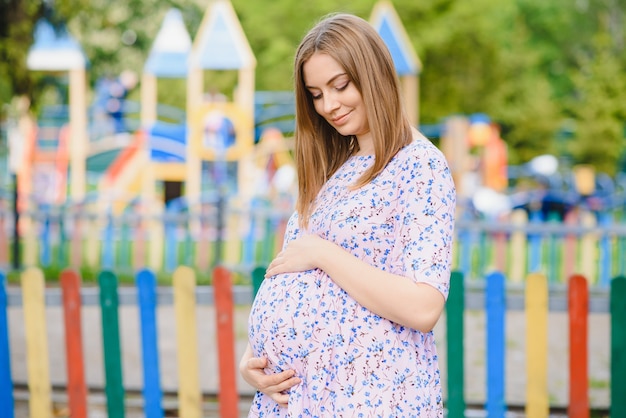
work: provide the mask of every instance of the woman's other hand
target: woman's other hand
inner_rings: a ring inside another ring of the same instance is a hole
[[[295,376],[295,370],[286,370],[280,373],[266,374],[264,370],[267,365],[267,358],[254,357],[249,345],[246,352],[242,358],[239,367],[240,372],[244,380],[254,388],[268,396],[283,407],[287,407],[289,398],[288,390],[301,382],[301,379]]]

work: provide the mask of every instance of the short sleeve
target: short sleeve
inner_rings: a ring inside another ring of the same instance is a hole
[[[429,142],[420,141],[407,156],[399,179],[398,220],[400,224],[397,230],[401,263],[404,274],[416,282],[426,283],[438,289],[447,300],[451,270],[452,246],[454,231],[454,219],[456,207],[456,194],[454,184],[448,164],[440,150]]]

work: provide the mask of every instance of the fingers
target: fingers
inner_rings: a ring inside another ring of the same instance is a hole
[[[286,370],[282,372],[266,375],[264,375],[260,381],[260,390],[266,390],[274,392],[281,392],[286,390],[290,388],[295,384],[299,383],[299,378],[295,377],[295,370]]]
[[[295,376],[294,376],[276,385],[275,388],[276,392],[280,393],[284,393],[286,392],[293,387],[301,383],[301,379]]]
[[[272,395],[269,396],[282,407],[288,407],[288,405],[289,395],[287,394],[276,393]]]
[[[264,357],[252,357],[247,360],[247,364],[246,365],[248,369],[262,369],[266,367],[267,363],[267,359]]]
[[[283,392],[298,384],[301,380],[295,376],[295,370],[286,370],[278,373],[266,374],[263,370],[267,365],[267,359],[263,357],[250,357],[245,364],[245,368],[242,373],[245,380],[259,390],[267,394]]]
[[[280,405],[284,407],[288,406],[289,395],[288,390],[301,382],[301,379],[293,375],[295,372],[291,370],[267,376],[272,378],[266,381],[272,381],[277,383],[260,389],[259,390],[267,395]],[[275,382],[280,379],[283,379],[277,382]]]
[[[246,361],[241,363],[241,372],[244,380],[282,406],[286,407],[289,399],[289,395],[288,391],[293,387],[301,383],[301,379],[297,377],[295,370],[286,370],[278,373],[266,374],[263,369],[267,366],[267,359],[264,357],[249,357]]]

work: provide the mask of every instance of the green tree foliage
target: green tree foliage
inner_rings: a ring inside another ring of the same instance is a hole
[[[0,2],[0,102],[9,103],[14,95],[27,94],[32,90],[33,84],[26,68],[26,53],[32,41],[33,23],[43,12],[39,1],[33,1],[10,0]]]
[[[38,82],[42,76],[28,71],[26,65],[26,56],[33,41],[34,27],[37,21],[42,18],[46,19],[58,30],[65,26],[66,22],[70,21],[81,11],[89,7],[89,0],[2,0],[0,4],[0,102],[8,104],[13,96],[22,95],[28,96],[31,100],[41,93]]]
[[[577,94],[570,103],[571,112],[576,122],[575,140],[570,143],[570,151],[576,163],[591,164],[599,171],[614,175],[616,171],[620,157],[626,148],[624,137],[624,120],[626,120],[626,103],[623,99],[626,95],[626,83],[623,76],[623,70],[610,44],[608,36],[600,36],[596,43],[596,48],[592,54],[581,57],[580,62],[580,71],[575,72],[572,77]]]
[[[528,50],[536,51],[538,58],[536,68],[546,75],[558,108],[558,119],[563,129],[563,122],[574,124],[573,137],[567,143],[564,150],[573,159],[573,163],[585,163],[594,165],[596,170],[610,174],[615,174],[620,156],[624,151],[624,129],[626,125],[626,114],[623,107],[626,102],[625,78],[626,60],[624,23],[626,19],[626,0],[602,0],[598,1],[580,0],[555,0],[548,2],[541,0],[518,0],[519,14],[529,31]],[[547,138],[554,142],[554,135]]]
[[[305,2],[289,0],[256,1],[242,0],[233,0],[232,4],[236,11],[253,50],[257,61],[256,82],[258,90],[291,90],[293,86],[292,74],[295,50],[302,37],[320,18],[329,13],[342,11],[356,14],[368,19],[376,0],[318,0]]]

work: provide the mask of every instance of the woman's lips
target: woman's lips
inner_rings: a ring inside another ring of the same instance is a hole
[[[345,114],[340,116],[332,119],[332,123],[337,126],[340,126],[346,123],[347,122],[349,113],[347,113]]]

